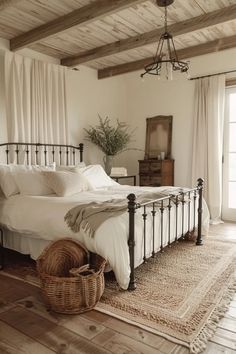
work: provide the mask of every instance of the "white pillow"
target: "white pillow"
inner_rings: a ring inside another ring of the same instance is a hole
[[[66,196],[70,196],[78,193],[84,191],[90,190],[91,188],[87,179],[80,173],[69,172],[61,171],[57,171],[55,172],[42,172],[45,177],[47,180],[48,186],[52,189],[53,189],[56,194],[61,197]]]
[[[12,164],[0,164],[0,186],[4,195],[8,198],[9,197],[16,194],[20,193],[15,177],[16,177],[16,173],[21,172],[26,172],[34,170],[36,171],[55,170],[56,165],[53,163],[47,166],[34,165]]]
[[[94,189],[99,188],[108,187],[117,185],[117,183],[108,176],[104,170],[102,166],[97,164],[98,165],[90,165],[84,168],[81,168],[80,170],[83,175],[87,178],[91,185]]]
[[[81,162],[75,165],[60,165],[56,166],[56,171],[74,172],[78,172],[80,169],[86,167],[85,163],[83,162]]]
[[[25,172],[16,172],[14,176],[15,180],[20,192],[20,194],[27,195],[40,196],[49,195],[54,193],[52,189],[48,186],[46,179],[43,174],[45,172],[39,171],[29,171]]]
[[[28,166],[34,171],[55,171],[56,169],[56,163],[54,162],[48,165],[34,165]]]
[[[10,165],[0,165],[0,186],[3,193],[6,198],[19,193],[19,190],[16,184],[14,179],[13,174],[11,171],[11,169]]]

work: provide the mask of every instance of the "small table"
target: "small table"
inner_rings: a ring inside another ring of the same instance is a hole
[[[109,176],[117,182],[120,180],[118,179],[132,178],[133,180],[133,185],[136,186],[136,175],[129,175],[125,176]]]

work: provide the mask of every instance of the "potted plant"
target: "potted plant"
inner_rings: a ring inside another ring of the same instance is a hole
[[[115,126],[111,125],[110,119],[107,116],[104,120],[99,114],[99,124],[93,128],[92,126],[88,129],[84,129],[87,134],[85,138],[97,146],[105,154],[104,158],[105,170],[109,176],[111,172],[112,162],[112,158],[119,153],[127,149],[128,144],[131,142],[131,138],[133,134],[133,131],[130,131],[129,127],[125,122],[121,122],[117,119]]]

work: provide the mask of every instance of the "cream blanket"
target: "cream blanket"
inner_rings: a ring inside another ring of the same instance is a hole
[[[121,215],[123,213],[127,210],[127,199],[114,199],[103,202],[92,202],[85,204],[80,204],[73,208],[68,211],[64,218],[66,222],[70,229],[74,232],[84,231],[88,236],[93,237],[99,226],[109,218]],[[146,193],[137,197],[136,202],[142,204],[140,203],[144,203],[161,198],[168,196],[166,193]]]

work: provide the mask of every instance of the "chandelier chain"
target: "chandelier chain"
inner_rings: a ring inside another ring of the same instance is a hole
[[[167,7],[172,4],[174,0],[156,0],[158,6],[164,7],[164,31],[161,35],[158,42],[156,52],[152,62],[144,67],[144,73],[141,74],[141,78],[142,77],[147,74],[156,75],[160,76],[163,66],[166,72],[166,76],[169,80],[172,76],[172,71],[178,71],[182,73],[187,73],[189,68],[188,63],[183,61],[179,60],[177,51],[176,50],[174,42],[173,37],[168,31],[168,24]]]
[[[167,25],[167,6],[165,6],[164,22],[165,32],[166,34],[168,29],[167,27],[168,23]]]

